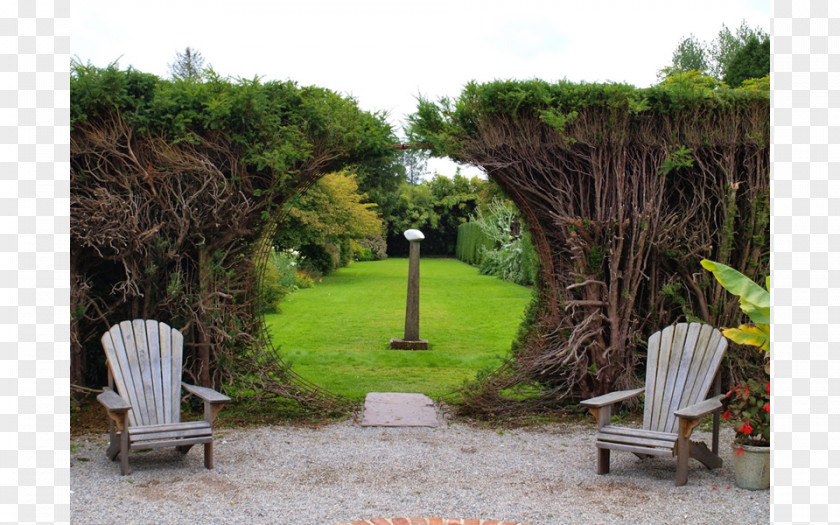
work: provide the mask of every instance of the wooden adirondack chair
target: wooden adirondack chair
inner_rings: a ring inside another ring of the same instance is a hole
[[[593,398],[582,402],[596,418],[598,427],[596,446],[598,450],[598,474],[609,473],[610,450],[630,451],[641,458],[653,456],[677,456],[676,486],[687,483],[689,457],[696,458],[709,469],[721,467],[722,461],[718,456],[719,413],[715,415],[711,452],[705,443],[689,441],[693,429],[709,414],[722,409],[718,369],[728,343],[720,332],[711,326],[699,323],[683,323],[667,327],[649,337],[645,388],[615,392]],[[641,429],[619,427],[611,424],[611,408],[613,404],[636,396],[644,391],[645,399],[643,425]],[[717,396],[705,399],[714,381]]]
[[[200,443],[204,445],[204,466],[213,469],[213,423],[218,412],[230,398],[210,389],[181,382],[183,337],[179,331],[162,322],[138,319],[133,321],[125,321],[113,326],[100,338],[106,354],[109,373],[109,385],[96,399],[105,406],[109,417],[110,445],[105,454],[113,461],[119,455],[122,476],[128,474],[129,450],[173,446],[185,455],[192,446]],[[180,422],[181,386],[204,401],[205,420],[201,421]],[[115,382],[117,392],[112,391]]]

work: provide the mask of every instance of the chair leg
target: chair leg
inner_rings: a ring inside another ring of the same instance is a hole
[[[682,486],[687,483],[690,449],[690,442],[687,435],[692,431],[688,428],[691,422],[681,418],[677,443],[677,459],[676,486]]]
[[[129,435],[128,431],[125,427],[121,432],[120,439],[120,467],[122,475],[126,475],[130,472],[129,467],[128,461],[129,453]]]
[[[601,475],[609,473],[610,467],[610,450],[605,448],[598,448],[598,469],[597,473]]]
[[[205,468],[209,469],[213,469],[213,442],[211,441],[204,444],[204,462]]]
[[[115,461],[120,452],[121,444],[121,439],[115,432],[111,432],[110,441],[109,446],[106,451],[106,456],[110,461]]]
[[[701,442],[692,442],[689,443],[690,449],[690,456],[699,461],[710,470],[721,467],[723,463],[722,459],[711,451],[710,451],[705,443]]]

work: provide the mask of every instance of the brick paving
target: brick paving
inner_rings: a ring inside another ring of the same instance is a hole
[[[370,520],[341,523],[334,525],[527,525],[527,524],[508,521],[469,519],[449,518],[445,519],[439,518],[418,518],[397,518],[383,519],[379,518]]]

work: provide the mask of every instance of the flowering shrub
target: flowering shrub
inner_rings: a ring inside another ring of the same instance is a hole
[[[307,288],[313,288],[315,281],[315,277],[309,271],[303,270],[299,270],[296,274],[295,284],[296,288],[302,289]]]
[[[735,425],[736,436],[735,440],[739,445],[770,446],[770,382],[763,383],[750,379],[744,383],[734,386],[726,395],[724,402],[725,410],[721,417],[733,421]],[[735,453],[739,455],[743,453],[743,446]]]

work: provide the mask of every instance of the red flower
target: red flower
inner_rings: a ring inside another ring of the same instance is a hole
[[[744,388],[744,397],[747,398],[749,397],[749,388],[750,387],[746,386]]]
[[[767,393],[770,393],[770,383],[768,380],[766,389]]]
[[[740,448],[736,451],[736,455],[739,456],[745,453],[743,447],[738,447]]]
[[[724,419],[730,419],[731,415],[730,411],[728,410],[722,414],[721,417]]]
[[[763,408],[764,408],[765,411],[769,413],[770,411],[770,404],[768,403],[766,403]]]
[[[753,429],[749,422],[746,422],[738,431],[745,434],[749,434],[752,433]]]

